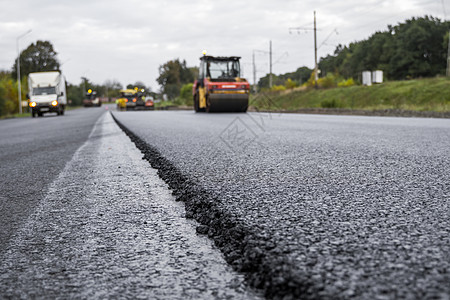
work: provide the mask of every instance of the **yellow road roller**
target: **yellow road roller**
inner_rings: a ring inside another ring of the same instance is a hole
[[[196,112],[246,112],[248,107],[250,86],[247,80],[240,77],[240,57],[235,56],[225,57],[218,57],[203,55],[200,59],[199,78],[193,83],[193,94],[194,108]]]

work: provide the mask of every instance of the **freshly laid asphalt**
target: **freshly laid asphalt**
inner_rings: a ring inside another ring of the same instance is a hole
[[[174,195],[185,203],[187,217],[196,219],[201,224],[196,231],[208,236],[223,252],[228,263],[246,275],[248,284],[263,290],[268,298],[302,299],[450,299],[450,120],[444,119],[329,116],[249,113],[245,114],[196,114],[190,111],[157,112],[113,112],[114,117],[173,191]]]
[[[267,298],[284,299],[450,299],[450,121],[445,119],[327,116],[250,113],[244,114],[196,114],[190,111],[113,112],[116,121],[125,132],[120,131],[105,107],[68,111],[65,116],[0,120],[0,298],[67,298],[258,299],[261,291]]]

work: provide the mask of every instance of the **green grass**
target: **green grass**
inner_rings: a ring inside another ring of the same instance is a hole
[[[17,113],[13,114],[11,114],[0,116],[0,119],[17,118],[29,117],[32,114],[28,112],[24,112],[21,114]]]
[[[307,89],[303,91],[282,92],[266,94],[270,98],[258,96],[253,96],[250,101],[250,105],[259,109],[278,110],[292,111],[304,108],[336,108],[360,110],[373,110],[396,109],[418,111],[425,111],[446,112],[450,111],[450,78],[441,77],[439,78],[419,79],[415,80],[386,82],[382,84],[370,86],[361,86],[341,87],[317,90],[313,89]]]
[[[84,107],[80,105],[81,106],[66,106],[66,108],[64,109],[69,110],[75,110],[76,109]]]
[[[175,102],[171,101],[161,101],[159,102],[154,104],[155,108],[160,108],[172,106],[176,106],[177,104]]]
[[[178,97],[172,100],[162,101],[158,102],[160,103],[155,103],[155,108],[161,108],[175,106],[175,107],[186,106],[193,106],[193,101],[191,98],[187,99],[181,98],[182,97]]]

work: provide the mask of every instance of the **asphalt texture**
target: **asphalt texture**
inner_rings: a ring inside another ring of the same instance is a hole
[[[4,251],[11,237],[45,196],[48,187],[63,169],[65,165],[71,158],[75,152],[87,139],[95,123],[105,111],[104,107],[98,109],[82,109],[66,111],[64,116],[56,116],[56,114],[46,114],[41,118],[25,118],[0,120],[0,210],[1,214],[0,221],[0,253]]]
[[[228,263],[246,276],[248,284],[263,290],[267,298],[284,299],[450,299],[450,120],[444,119],[297,115],[253,113],[241,114],[196,114],[190,111],[156,112],[113,112],[114,116],[163,179],[168,183],[177,199],[185,202],[187,217],[196,219],[200,224],[197,231],[208,236],[223,252]]]
[[[85,142],[80,146],[47,188],[42,198],[10,238],[5,251],[0,254],[0,298],[83,299],[255,299],[261,298],[244,284],[244,276],[235,272],[224,260],[223,256],[209,239],[196,233],[196,222],[186,219],[184,206],[175,200],[167,186],[145,160],[132,142],[118,127],[109,113],[104,113],[99,118]]]

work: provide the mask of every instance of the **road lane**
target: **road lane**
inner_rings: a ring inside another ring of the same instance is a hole
[[[159,168],[159,173],[186,203],[188,215],[193,216],[203,224],[199,229],[213,239],[226,255],[227,261],[248,274],[252,284],[266,289],[267,295],[278,297],[289,296],[317,299],[356,298],[360,299],[391,298],[444,298],[450,296],[450,202],[450,120],[425,119],[267,114],[195,114],[191,112],[117,112],[113,115],[137,136],[137,142],[152,163]]]
[[[0,120],[0,210],[1,214],[0,223],[0,253],[3,252],[11,236],[44,197],[50,184],[62,170],[78,148],[86,141],[95,123],[101,114],[105,113],[105,108],[96,108],[92,109],[68,110],[64,116],[46,115],[42,118],[25,118]]]
[[[104,114],[100,119],[86,143],[78,149],[71,160],[51,184],[44,198],[13,238],[6,253],[1,257],[0,278],[0,296],[8,298],[92,298],[199,299],[259,299],[257,295],[247,289],[243,283],[244,277],[232,271],[209,240],[196,234],[194,224],[184,218],[184,207],[176,202],[165,184],[147,162],[142,160],[142,155],[113,121],[109,114]]]

